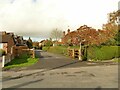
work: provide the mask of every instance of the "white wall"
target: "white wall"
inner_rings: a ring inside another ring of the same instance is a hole
[[[3,43],[0,43],[0,49],[3,49]]]

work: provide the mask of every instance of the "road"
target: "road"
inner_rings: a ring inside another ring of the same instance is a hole
[[[40,51],[36,51],[36,54],[41,54],[40,56],[40,60],[36,64],[29,67],[25,68],[25,70],[19,71],[9,71],[3,72],[3,76],[7,75],[5,74],[10,75],[6,78],[5,79],[4,77],[2,82],[3,88],[117,88],[118,86],[118,66],[117,64],[109,63],[110,64],[106,63],[103,64],[99,63],[83,62],[76,60],[70,59],[70,58],[59,55],[52,54],[47,52]]]
[[[29,70],[40,69],[44,69],[48,70],[60,68],[71,68],[84,67],[89,66],[104,65],[114,65],[117,63],[110,62],[106,62],[102,63],[98,62],[80,61],[77,59],[71,59],[71,58],[56,54],[51,53],[38,50],[36,50],[36,55],[41,58],[39,59],[41,60],[37,61],[39,62],[25,69]]]

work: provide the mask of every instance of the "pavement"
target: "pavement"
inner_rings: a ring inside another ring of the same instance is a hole
[[[35,64],[29,67],[12,69],[8,71],[3,71],[2,74],[2,84],[3,88],[74,88],[72,87],[79,88],[117,88],[118,86],[118,64],[110,61],[108,62],[86,62],[80,61],[77,59],[72,59],[68,57],[63,56],[37,50],[36,53],[40,58],[38,62],[38,63]]]

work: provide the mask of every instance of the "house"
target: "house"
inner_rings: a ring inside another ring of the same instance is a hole
[[[26,42],[27,44],[27,41],[23,39],[23,36],[21,36],[15,35],[14,38],[16,46],[27,46]]]
[[[18,48],[16,47],[22,46],[26,48],[27,47],[25,39],[24,41],[22,36],[14,35],[14,33],[7,33],[4,31],[2,32],[0,32],[0,38],[1,36],[0,45],[0,49],[3,49],[6,53],[7,54],[13,54],[13,50],[14,52],[13,48]]]
[[[40,43],[38,42],[33,42],[33,47],[37,49],[39,49],[39,47]]]
[[[4,31],[5,32],[0,32],[0,38],[1,36],[0,45],[0,49],[2,49],[7,53],[5,54],[11,53],[11,47],[15,45],[14,36],[14,34],[12,33],[7,33]]]

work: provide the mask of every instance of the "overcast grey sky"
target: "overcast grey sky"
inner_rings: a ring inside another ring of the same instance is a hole
[[[118,1],[120,0],[0,0],[0,31],[10,31],[16,33],[14,34],[22,35],[27,37],[30,36],[35,38],[33,39],[40,38],[48,38],[49,36],[50,31],[56,28],[60,29],[64,31],[68,29],[68,25],[71,30],[75,30],[81,26],[82,25],[86,24],[95,28],[101,28],[103,24],[107,22],[107,13],[114,11],[116,11],[118,8]]]

